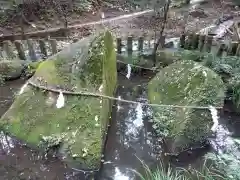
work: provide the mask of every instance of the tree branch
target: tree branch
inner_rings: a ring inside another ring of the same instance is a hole
[[[165,27],[167,23],[168,13],[171,1],[172,0],[167,0],[166,4],[164,6],[164,15],[162,24],[160,34],[158,35],[160,35],[156,43],[155,43],[152,55],[153,55],[153,62],[155,67],[156,63],[156,52],[160,44],[161,48],[163,47],[163,44],[161,43],[163,38],[163,34]]]

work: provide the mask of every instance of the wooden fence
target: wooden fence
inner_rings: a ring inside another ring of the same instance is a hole
[[[224,53],[229,56],[240,56],[240,42],[231,42],[228,44],[221,40],[214,40],[213,36],[209,35],[190,34],[186,35],[184,34],[180,36],[179,40],[179,44],[177,48],[187,49],[188,50],[199,50],[200,52],[204,52],[213,53],[217,55],[215,56],[222,56]],[[153,49],[155,43],[155,39],[152,37],[153,38],[148,38],[142,37],[134,38],[133,36],[129,36],[125,40],[121,38],[117,38],[117,49],[117,53],[120,54],[124,52],[128,52],[126,53],[131,54],[136,50],[140,52],[141,52],[147,49]],[[163,48],[165,48],[169,45],[167,45],[165,37],[163,37],[161,41]],[[133,45],[136,45],[135,49],[134,50]],[[147,45],[147,48],[143,48],[146,47]]]
[[[240,56],[240,42],[234,41],[227,43],[221,40],[214,40],[213,36],[209,35],[189,34],[188,36],[184,35],[183,34],[180,38],[180,48],[182,48],[190,50],[199,50],[200,52],[204,52],[213,53],[217,55],[215,56],[222,56],[224,52],[227,56]]]
[[[1,53],[2,58],[12,59],[17,58],[23,60],[30,59],[33,61],[39,60],[39,54],[41,54],[41,59],[46,58],[56,53],[65,47],[58,45],[64,42],[68,44],[78,41],[77,39],[71,40],[65,38],[65,41],[57,39],[32,39],[22,40],[8,41],[4,41],[0,43]],[[196,34],[191,34],[187,35],[182,35],[178,40],[180,45],[176,48],[182,48],[190,50],[198,50],[202,52],[214,53],[218,56],[222,56],[225,52],[226,55],[240,56],[240,42],[233,42],[226,44],[222,41],[217,41],[213,40],[213,36],[207,36]],[[116,45],[116,52],[119,54],[127,53],[129,56],[135,52],[140,52],[147,51],[153,49],[155,42],[154,37],[147,37],[141,36],[139,37],[129,36],[125,38],[116,38],[115,47]],[[162,38],[162,44],[164,48],[167,46],[167,42],[165,38]]]
[[[18,58],[22,60],[26,60],[29,59],[33,61],[35,61],[39,59],[44,59],[54,54],[55,54],[63,48],[64,47],[59,46],[59,42],[63,43],[64,42],[68,44],[73,43],[68,41],[61,41],[54,39],[47,39],[49,40],[41,39],[28,39],[26,40],[4,41],[0,43],[1,52],[0,54],[2,58],[7,59],[13,59]]]

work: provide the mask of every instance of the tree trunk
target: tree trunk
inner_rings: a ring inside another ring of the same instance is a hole
[[[158,40],[157,41],[154,46],[153,53],[152,52],[154,66],[156,66],[156,53],[159,46],[160,45],[162,49],[163,44],[160,42],[162,42],[163,34],[165,27],[165,26],[167,22],[168,13],[171,1],[172,0],[167,0],[167,2],[164,7],[164,13],[163,22],[161,28],[161,29]]]

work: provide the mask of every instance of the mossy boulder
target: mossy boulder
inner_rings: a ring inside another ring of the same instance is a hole
[[[186,108],[172,107],[170,105],[190,106],[196,107],[200,106],[210,107],[208,106],[222,107],[224,102],[225,88],[220,76],[213,71],[196,62],[188,60],[183,60],[174,63],[161,70],[150,82],[148,88],[150,102],[156,104],[164,104],[170,106],[164,107],[153,107],[154,116],[153,117],[154,127],[159,134],[164,137],[167,143],[167,150],[171,153],[178,153],[183,151],[190,147],[199,143],[206,142],[207,137],[211,134],[211,129],[213,122],[209,109]]]
[[[61,155],[65,156],[64,160],[72,167],[84,169],[98,169],[100,166],[100,162],[111,111],[111,100],[92,95],[97,94],[101,95],[114,96],[117,78],[116,69],[116,55],[114,49],[112,35],[108,32],[98,35],[85,38],[71,45],[67,48],[40,64],[34,75],[29,81],[29,83],[22,94],[17,96],[13,104],[1,119],[1,124],[4,131],[35,147],[41,147],[46,150],[49,151],[57,147]],[[77,95],[63,94],[65,99],[65,105],[59,109],[56,106],[57,99],[59,94],[34,87],[30,83],[50,89],[54,90],[67,91],[73,93],[82,92],[90,95]]]
[[[2,77],[6,80],[10,80],[15,79],[20,77],[24,70],[25,64],[25,62],[21,60],[0,60],[0,73],[1,77]]]

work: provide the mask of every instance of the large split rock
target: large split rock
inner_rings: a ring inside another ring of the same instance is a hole
[[[40,64],[34,76],[28,81],[28,85],[20,96],[19,94],[13,104],[1,119],[2,128],[7,132],[30,145],[37,147],[41,147],[48,151],[58,147],[59,153],[65,157],[65,161],[76,168],[87,169],[98,169],[99,167],[108,124],[111,111],[111,100],[92,95],[95,94],[113,96],[115,91],[117,77],[116,72],[116,56],[113,45],[113,39],[110,33],[106,32],[97,36],[91,36],[83,39],[78,42],[71,45],[67,48]],[[60,109],[55,106],[59,95],[50,91],[44,91],[29,84],[31,83],[51,90],[68,91],[73,93],[84,92],[90,95],[77,95],[63,94],[65,101],[64,106]]]
[[[158,104],[189,106],[213,106],[222,107],[224,102],[225,90],[224,84],[221,79],[216,73],[196,62],[188,60],[176,62],[166,67],[159,72],[154,79],[151,80],[149,84],[149,96],[151,103]],[[206,141],[207,137],[211,134],[211,129],[213,122],[209,109],[181,108],[175,108],[170,106],[168,107],[153,107],[154,115],[153,119],[154,123],[154,127],[159,134],[164,137],[167,143],[167,148],[170,153],[178,153],[185,150],[191,146]]]

